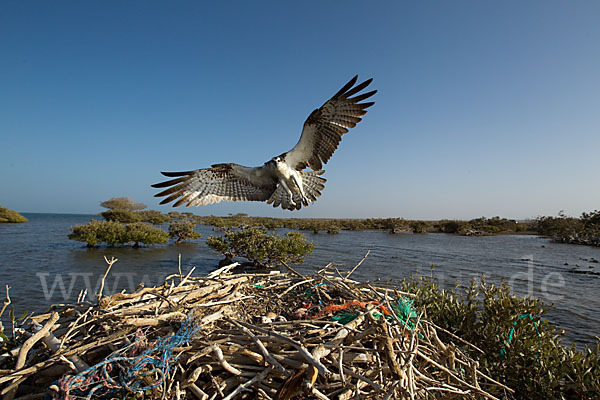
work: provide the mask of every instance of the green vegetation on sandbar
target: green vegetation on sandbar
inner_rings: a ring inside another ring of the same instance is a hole
[[[18,213],[17,211],[8,209],[4,207],[0,206],[0,223],[23,223],[29,221],[25,217]]]
[[[541,217],[537,219],[537,232],[542,235],[550,237],[556,241],[564,243],[589,245],[594,246],[600,246],[600,211],[596,210],[589,213],[582,213],[580,218],[567,217],[561,210],[557,217]]]
[[[448,219],[432,221],[397,218],[339,219],[313,218],[289,218],[253,217],[243,213],[223,217],[217,216],[199,216],[189,212],[170,211],[167,215],[155,210],[144,210],[147,206],[128,197],[118,197],[100,203],[108,210],[101,213],[105,220],[121,224],[146,223],[153,225],[170,224],[168,232],[170,238],[175,239],[177,243],[202,237],[193,228],[199,223],[219,228],[258,227],[269,229],[285,228],[316,233],[325,232],[333,235],[341,231],[378,230],[393,233],[411,232],[415,234],[438,233],[446,233],[467,236],[480,236],[504,234],[536,234],[549,237],[558,242],[596,246],[600,246],[600,211],[584,213],[578,218],[569,217],[560,212],[557,217],[545,216],[525,221],[503,218],[498,216],[490,218],[484,217],[468,220],[460,220]],[[95,243],[104,242],[111,245],[129,243],[124,241],[106,242],[97,235]],[[87,237],[94,237],[89,232],[100,228],[99,224],[87,228]],[[157,243],[149,237],[146,242],[135,242],[145,244],[164,243],[161,238]],[[72,239],[84,241],[81,236],[73,235]],[[93,239],[87,244],[92,246]],[[162,230],[155,225],[154,229]]]
[[[600,211],[597,210],[589,213],[584,212],[579,218],[568,217],[560,212],[557,217],[545,216],[526,221],[518,221],[511,219],[497,217],[489,218],[483,217],[470,220],[440,220],[436,221],[408,220],[401,218],[338,219],[250,217],[246,214],[238,214],[225,217],[207,216],[193,216],[196,220],[205,224],[218,227],[261,226],[268,229],[285,228],[308,231],[315,233],[324,232],[334,234],[342,230],[356,231],[361,230],[382,230],[392,233],[411,232],[416,234],[433,233],[437,232],[455,234],[466,236],[479,236],[505,234],[536,234],[549,237],[558,242],[564,243],[600,246]]]
[[[515,233],[534,233],[534,223],[521,223],[516,221],[498,217],[488,218],[483,217],[468,221],[454,220],[427,221],[419,220],[408,220],[401,218],[338,219],[283,218],[255,217],[250,217],[245,214],[238,214],[225,217],[196,217],[205,224],[219,227],[252,226],[262,226],[268,229],[283,228],[311,231],[315,233],[324,232],[337,233],[341,230],[357,231],[362,230],[383,230],[392,233],[408,232],[417,233],[431,233],[435,232],[454,233],[470,236]]]
[[[141,244],[148,245],[168,243],[169,239],[174,239],[176,243],[201,237],[201,234],[194,231],[194,227],[199,223],[185,215],[172,216],[153,210],[144,210],[147,205],[137,202],[133,199],[124,197],[118,197],[100,203],[100,205],[108,209],[100,214],[106,221],[90,220],[89,224],[70,227],[72,232],[68,235],[69,239],[87,243],[88,248],[103,243],[110,246],[130,244],[138,248]],[[168,233],[157,226],[165,223],[170,223]]]

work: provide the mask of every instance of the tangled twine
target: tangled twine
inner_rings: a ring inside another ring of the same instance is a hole
[[[123,348],[112,354],[103,361],[88,369],[76,375],[65,376],[58,381],[58,386],[60,390],[60,398],[67,400],[111,398],[115,396],[135,392],[141,392],[155,388],[164,384],[177,357],[173,355],[173,349],[190,341],[192,337],[200,328],[193,317],[188,317],[182,324],[178,332],[170,336],[161,338],[154,342],[148,343],[144,334],[140,330],[134,343]],[[154,382],[149,384],[144,382],[144,378],[154,376]],[[141,354],[135,355],[141,349],[145,349]]]

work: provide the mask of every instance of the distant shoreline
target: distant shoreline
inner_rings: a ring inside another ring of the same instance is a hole
[[[405,233],[423,234],[428,233],[445,233],[466,236],[531,235],[549,238],[558,243],[584,245],[595,247],[600,247],[599,223],[600,215],[596,210],[589,214],[583,213],[581,218],[567,217],[561,214],[557,217],[540,217],[535,220],[518,220],[497,217],[489,218],[483,217],[470,220],[409,220],[401,218],[303,218],[259,217],[242,214],[223,216],[201,216],[188,212],[181,212],[173,211],[166,214],[171,218],[191,218],[202,224],[217,227],[237,227],[246,225],[251,226],[259,225],[268,229],[285,228],[316,233],[322,233],[337,234],[340,230],[351,231],[387,231],[392,234]],[[22,213],[26,215],[77,215],[101,218],[98,214],[59,213]]]

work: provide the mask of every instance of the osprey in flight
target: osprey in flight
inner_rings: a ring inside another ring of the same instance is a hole
[[[310,114],[304,124],[301,136],[297,144],[289,151],[273,158],[260,167],[247,167],[233,163],[215,164],[210,168],[181,172],[161,172],[165,176],[175,178],[152,186],[156,188],[169,188],[155,195],[155,197],[168,196],[159,203],[165,204],[175,200],[174,207],[184,204],[188,207],[212,204],[225,200],[230,201],[266,201],[276,207],[291,210],[298,210],[316,200],[320,196],[326,180],[320,176],[325,172],[322,168],[323,164],[328,162],[345,133],[356,125],[374,102],[359,103],[375,94],[376,90],[358,94],[371,83],[371,78],[355,86],[359,76],[355,76],[324,104]],[[313,170],[304,171],[308,167]]]

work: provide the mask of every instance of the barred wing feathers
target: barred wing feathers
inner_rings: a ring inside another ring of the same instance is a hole
[[[355,86],[359,76],[355,76],[329,100],[322,106],[312,112],[305,122],[301,136],[294,148],[284,155],[286,163],[296,170],[301,170],[308,166],[315,171],[320,170],[324,163],[328,162],[340,143],[342,136],[362,120],[362,116],[367,113],[366,109],[372,106],[374,102],[358,103],[376,94],[376,90],[356,95],[371,83],[371,78]]]
[[[236,164],[230,163],[228,164],[216,164],[209,168],[183,172],[162,172],[164,176],[176,178],[152,185],[156,188],[169,188],[155,195],[155,197],[161,197],[168,196],[159,203],[162,205],[177,200],[172,206],[176,207],[183,204],[187,207],[205,205],[226,201],[263,201],[268,200],[276,188],[277,180],[270,175],[261,173],[264,167],[249,168]]]

